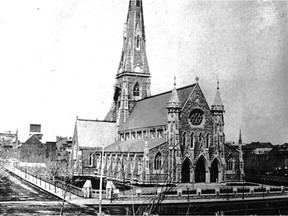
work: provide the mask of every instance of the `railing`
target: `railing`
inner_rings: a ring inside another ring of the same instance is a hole
[[[132,198],[136,200],[138,199],[149,198],[154,199],[163,195],[165,196],[165,200],[178,200],[201,199],[236,199],[242,198],[242,199],[254,197],[263,198],[267,197],[276,196],[288,196],[288,188],[281,186],[256,186],[250,187],[235,186],[227,188],[215,189],[211,189],[207,190],[194,187],[194,189],[190,190],[176,190],[173,185],[171,187],[162,185],[162,187],[155,187],[154,191],[149,191],[145,192],[143,188],[141,189],[131,188],[131,190],[127,190],[117,195],[119,200],[128,200]],[[59,180],[54,181],[45,177],[41,175],[32,175],[25,171],[27,170],[23,169],[19,175],[20,167],[16,168],[10,165],[16,174],[18,172],[19,176],[29,181],[44,185],[48,184],[56,189],[56,187],[80,197],[84,196],[82,189],[73,185],[64,182]],[[91,194],[92,198],[99,198],[99,190],[92,189]],[[104,200],[106,197],[106,192],[104,189],[102,192]]]

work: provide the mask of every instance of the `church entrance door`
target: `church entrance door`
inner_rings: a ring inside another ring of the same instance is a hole
[[[219,178],[218,167],[218,160],[215,159],[212,163],[210,173],[210,182],[218,182]]]
[[[182,183],[189,183],[190,181],[190,162],[188,158],[186,158],[182,165],[181,175],[182,177]]]
[[[202,157],[197,161],[196,165],[195,174],[195,183],[204,182],[206,182],[206,174],[205,163],[203,157]]]

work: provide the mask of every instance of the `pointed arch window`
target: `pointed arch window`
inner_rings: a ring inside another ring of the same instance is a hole
[[[190,138],[190,147],[193,148],[194,148],[194,144],[195,140],[194,137],[194,133],[191,133]]]
[[[90,153],[89,158],[89,166],[93,166],[94,164],[93,165],[94,157],[93,153]]]
[[[183,133],[182,138],[182,144],[184,148],[186,145],[186,133]]]
[[[234,169],[234,159],[231,157],[229,157],[227,163],[227,170],[229,171],[233,171]]]
[[[210,136],[209,132],[206,136],[206,148],[209,148],[210,140]]]
[[[162,153],[158,152],[155,157],[154,162],[154,169],[156,170],[160,170],[162,165],[162,161],[161,154]]]
[[[198,137],[199,144],[200,143],[202,143],[202,133],[200,133]]]
[[[140,91],[139,84],[138,82],[134,85],[133,92],[133,96],[139,96],[140,95]]]

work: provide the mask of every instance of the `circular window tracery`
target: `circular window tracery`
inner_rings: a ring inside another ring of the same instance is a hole
[[[202,122],[204,118],[204,112],[200,109],[193,109],[190,114],[189,118],[192,125],[197,126],[199,126]]]

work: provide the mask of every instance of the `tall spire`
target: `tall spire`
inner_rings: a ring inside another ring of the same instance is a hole
[[[146,42],[145,37],[143,13],[142,0],[129,0],[128,14],[126,22],[124,26],[123,39],[123,45],[121,57],[116,77],[116,82],[114,88],[113,104],[110,110],[106,116],[105,120],[110,121],[117,121],[119,126],[126,121],[137,101],[150,96],[150,87],[151,83],[150,78],[150,74],[146,54]]]
[[[150,75],[146,54],[146,45],[144,24],[143,11],[142,0],[130,0],[129,5],[127,18],[126,22],[124,26],[123,39],[123,46],[121,58],[117,74],[117,76],[122,73],[126,72],[139,73],[147,75]]]
[[[168,103],[167,108],[173,107],[176,108],[181,108],[181,103],[178,96],[176,85],[176,76],[174,76],[174,87],[171,94],[171,97]]]
[[[219,80],[217,80],[217,89],[213,104],[211,108],[212,108],[212,110],[224,111],[224,106],[221,99],[220,92],[219,84]]]

